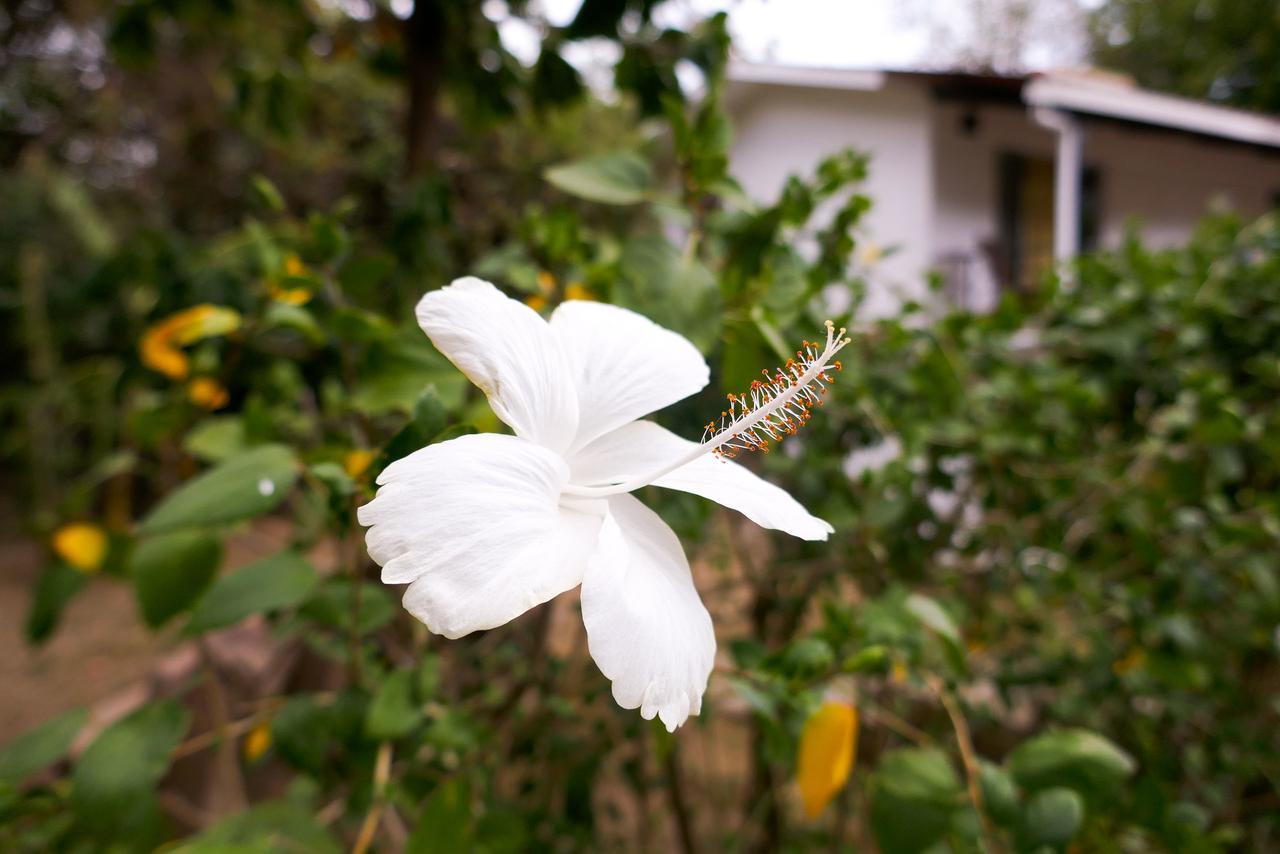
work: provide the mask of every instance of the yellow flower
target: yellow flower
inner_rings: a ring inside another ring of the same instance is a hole
[[[549,271],[543,270],[537,274],[536,279],[537,286],[540,292],[544,297],[549,296],[554,292],[556,283],[554,276]]]
[[[309,271],[304,262],[294,253],[290,253],[284,260],[281,277],[273,276],[268,279],[267,288],[270,298],[278,302],[296,306],[303,305],[310,301],[313,295],[312,291],[306,287],[285,287],[279,280],[284,277],[301,277],[307,275]]]
[[[1134,647],[1122,658],[1114,662],[1112,668],[1114,673],[1118,676],[1122,676],[1141,668],[1145,664],[1147,656],[1144,650],[1139,647]]]
[[[806,815],[811,818],[817,817],[846,782],[853,766],[856,750],[858,727],[858,715],[855,706],[842,702],[826,702],[808,718],[803,728],[799,748],[797,778]]]
[[[86,523],[72,523],[59,528],[52,537],[52,548],[56,554],[74,568],[86,573],[93,573],[100,569],[105,559],[108,549],[108,538],[104,530],[98,526]]]
[[[227,334],[239,328],[241,319],[239,313],[229,308],[207,304],[202,304],[180,311],[157,322],[144,331],[139,344],[140,358],[146,366],[176,381],[186,378],[190,370],[189,360],[180,348],[206,338]]]
[[[229,399],[227,390],[217,381],[208,377],[197,377],[188,384],[187,391],[188,397],[194,404],[209,410],[219,409],[226,405]]]
[[[577,282],[573,282],[568,285],[565,290],[565,298],[569,300],[594,300],[595,298],[591,291],[581,283]]]
[[[242,745],[242,753],[246,761],[254,762],[263,756],[269,748],[272,742],[270,725],[265,721],[254,726],[246,735]]]
[[[343,467],[347,475],[354,479],[358,478],[365,472],[372,461],[377,455],[375,451],[364,449],[354,449],[346,454],[343,461]]]
[[[908,667],[900,660],[896,660],[891,664],[890,677],[892,684],[902,684],[907,681],[910,674]]]
[[[533,295],[528,297],[524,300],[525,304],[536,311],[540,312],[547,307],[547,300],[543,297],[539,295]]]

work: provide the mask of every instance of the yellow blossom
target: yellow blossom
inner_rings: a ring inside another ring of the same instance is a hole
[[[1114,662],[1112,668],[1114,673],[1118,676],[1123,676],[1136,670],[1141,668],[1145,664],[1147,656],[1144,650],[1139,647],[1134,647],[1122,658]]]
[[[568,284],[565,290],[565,298],[569,300],[594,300],[595,298],[591,291],[581,283],[577,282]]]
[[[311,291],[304,287],[283,287],[274,281],[268,281],[267,288],[269,297],[277,302],[295,306],[303,305],[310,301],[313,295]]]
[[[537,274],[536,279],[537,286],[542,296],[547,297],[554,293],[556,282],[555,278],[549,271],[543,270]]]
[[[220,409],[228,403],[229,397],[227,390],[218,381],[208,377],[197,377],[188,384],[187,389],[188,398],[195,404],[205,409],[212,410]]]
[[[265,721],[254,726],[246,735],[242,745],[242,753],[246,761],[254,762],[261,758],[269,748],[272,742],[270,725]]]
[[[140,358],[146,366],[174,380],[181,380],[187,377],[190,368],[189,359],[180,348],[205,338],[228,334],[240,327],[240,314],[233,309],[207,304],[201,304],[176,313],[157,322],[144,331],[139,344]]]
[[[343,461],[343,467],[347,475],[354,479],[359,478],[367,469],[369,465],[377,455],[375,451],[364,449],[353,449],[346,454]]]
[[[290,253],[286,258],[284,262],[284,271],[286,275],[295,277],[307,274],[307,268],[296,253]]]
[[[92,573],[100,569],[105,559],[108,549],[108,538],[106,532],[96,525],[85,523],[72,523],[59,528],[52,537],[52,547],[55,553],[67,563],[81,572]]]
[[[531,295],[524,300],[525,304],[536,311],[541,311],[547,307],[547,300],[543,297],[539,295]]]
[[[910,672],[907,666],[900,660],[896,660],[891,664],[890,677],[892,684],[901,684],[907,681]]]
[[[803,727],[799,748],[797,778],[806,815],[811,818],[818,816],[847,781],[854,763],[858,731],[858,716],[856,708],[845,702],[826,702],[810,716]]]

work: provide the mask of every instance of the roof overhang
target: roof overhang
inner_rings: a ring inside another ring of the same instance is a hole
[[[937,98],[1024,104],[1032,108],[1059,110],[1095,118],[1271,149],[1280,149],[1280,118],[1192,99],[1156,93],[1094,75],[1074,73],[1015,74],[1011,75],[942,71],[905,71],[827,68],[731,62],[727,77],[739,90],[734,101],[744,96],[742,89],[767,86],[847,91],[879,91],[891,80],[907,80],[929,87]]]
[[[1032,107],[1064,110],[1088,116],[1094,116],[1271,148],[1280,148],[1280,120],[1267,115],[1205,103],[1201,101],[1156,93],[1132,87],[1050,75],[1034,77],[1022,88],[1022,100]]]

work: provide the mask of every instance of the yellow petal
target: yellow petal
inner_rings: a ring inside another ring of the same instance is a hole
[[[269,296],[275,301],[296,306],[304,305],[312,299],[313,293],[308,289],[303,287],[283,288],[273,281],[269,281],[267,287]]]
[[[227,390],[217,381],[208,377],[199,377],[192,380],[187,388],[188,398],[197,405],[210,410],[220,409],[228,403],[229,397]]]
[[[539,295],[533,295],[525,299],[525,304],[536,311],[542,311],[547,305],[547,300],[543,297]]]
[[[594,300],[595,298],[591,291],[582,284],[577,282],[569,284],[565,290],[565,298],[569,300]]]
[[[858,717],[856,708],[846,703],[826,702],[814,712],[805,723],[800,740],[797,777],[805,813],[811,818],[818,816],[846,782],[853,766],[858,732]]]
[[[301,276],[306,274],[307,268],[296,253],[290,253],[286,258],[284,262],[284,271],[287,276]]]
[[[229,308],[207,304],[202,304],[180,311],[157,322],[145,330],[139,343],[140,358],[146,366],[174,380],[182,380],[188,375],[189,363],[185,355],[179,348],[205,338],[227,334],[239,328],[241,319],[239,313]]]
[[[365,472],[376,455],[375,451],[364,449],[354,449],[346,454],[343,461],[344,471],[353,479],[358,478]]]
[[[172,341],[181,345],[187,345],[206,338],[229,334],[240,327],[241,318],[238,312],[227,307],[208,304],[201,304],[174,314],[163,323],[171,324],[173,331]]]
[[[256,725],[247,733],[242,744],[242,753],[247,762],[253,762],[259,759],[269,748],[272,742],[270,724],[264,722]]]
[[[537,273],[536,282],[539,290],[543,296],[549,296],[554,292],[556,281],[553,275],[545,269]]]
[[[143,364],[175,381],[185,379],[189,370],[189,362],[184,353],[173,345],[171,332],[159,326],[154,326],[145,331],[139,343],[139,354]]]
[[[84,523],[72,523],[59,528],[52,537],[52,546],[55,553],[74,568],[86,573],[93,573],[100,569],[106,556],[108,548],[108,537],[104,530],[95,525]]]

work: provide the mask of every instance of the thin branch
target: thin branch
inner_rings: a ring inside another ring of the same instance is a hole
[[[967,722],[954,696],[939,677],[933,674],[926,674],[926,682],[938,698],[951,721],[966,774],[968,794],[980,821],[985,849],[990,852],[999,852],[1003,849],[997,842],[998,837],[984,808],[980,780],[980,771]]]

